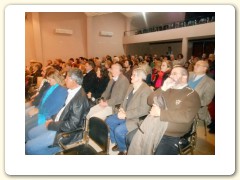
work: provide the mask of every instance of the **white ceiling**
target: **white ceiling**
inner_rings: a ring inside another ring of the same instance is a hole
[[[120,13],[129,18],[132,18],[133,17],[141,14],[141,12],[120,12]],[[112,12],[86,12],[84,13],[88,16],[96,16],[105,14],[114,13]]]

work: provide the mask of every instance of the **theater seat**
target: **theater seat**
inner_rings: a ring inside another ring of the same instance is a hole
[[[101,119],[96,117],[93,117],[89,119],[88,127],[84,133],[85,135],[83,136],[85,136],[79,145],[75,147],[61,151],[55,155],[107,155],[109,154],[109,150],[110,138],[109,129],[106,123]],[[89,144],[89,142],[90,140],[97,144],[100,147],[101,151],[98,151],[96,148]]]
[[[197,126],[198,120],[197,122],[197,118],[196,116],[192,124],[191,128],[188,133],[187,133],[181,137],[178,143],[179,150],[179,154],[182,155],[188,155],[190,152],[193,156],[194,152],[194,150],[196,146],[197,136],[196,128]]]

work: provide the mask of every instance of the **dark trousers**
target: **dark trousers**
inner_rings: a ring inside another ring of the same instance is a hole
[[[128,149],[132,140],[138,129],[136,129],[130,132],[126,135],[126,143],[127,149]]]
[[[178,137],[173,137],[164,135],[161,140],[154,154],[155,155],[178,155],[179,153],[178,143],[180,140],[180,138]],[[135,129],[127,134],[126,139],[126,143],[127,149],[128,149],[130,145],[132,140],[138,129]]]
[[[180,139],[179,137],[173,137],[164,135],[161,140],[154,154],[157,155],[178,155],[179,153],[178,143]]]

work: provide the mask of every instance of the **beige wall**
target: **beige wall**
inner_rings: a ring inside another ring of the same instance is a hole
[[[26,44],[26,51],[25,49],[26,57],[26,64],[28,65],[30,60],[33,59],[41,62],[45,65],[47,60],[50,59],[55,60],[53,59],[60,58],[66,60],[72,57],[74,58],[87,55],[87,34],[86,27],[87,19],[85,13],[47,13],[32,13],[35,18],[31,18],[31,13],[29,14],[29,18],[26,19],[26,31],[25,29],[26,37],[25,36]],[[68,29],[73,31],[73,35],[56,34],[54,30],[58,28],[63,29]]]
[[[90,42],[91,53],[88,55],[91,57],[96,56],[100,57],[108,55],[112,56],[116,55],[117,56],[123,55],[124,54],[123,41],[123,34],[126,28],[126,17],[123,15],[119,13],[112,13],[103,15],[99,16],[96,16],[92,17],[92,30],[88,30],[88,33],[91,33],[92,37]],[[104,37],[99,35],[100,30],[101,31],[113,32],[115,34],[111,37]]]
[[[194,26],[143,34],[135,36],[124,36],[124,31],[130,28],[130,23],[124,15],[120,13],[111,13],[98,16],[88,17],[84,13],[78,12],[74,13],[47,13],[43,12],[41,13],[34,13],[26,19],[26,29],[25,33],[26,47],[25,54],[26,52],[26,64],[29,64],[30,59],[35,59],[45,64],[48,59],[53,59],[60,58],[66,61],[68,59],[72,57],[75,58],[81,56],[89,58],[98,56],[101,57],[106,55],[117,56],[124,54],[143,54],[147,53],[156,54],[165,54],[167,47],[171,46],[175,54],[182,52],[186,58],[189,54],[189,48],[187,42],[190,39],[196,38],[215,37],[215,23],[210,23]],[[169,45],[165,44],[153,45],[149,46],[148,42],[159,42],[172,41],[182,41],[185,43]],[[56,28],[69,29],[73,31],[72,35],[57,34],[54,32]],[[112,37],[104,37],[99,35],[100,31],[114,32]],[[165,19],[170,18],[174,18],[172,17],[165,17]],[[183,15],[178,17],[183,18]]]
[[[74,58],[82,56],[86,56],[87,39],[86,38],[87,33],[86,30],[86,15],[83,13],[40,13],[40,18],[41,32],[43,52],[43,60],[45,61],[49,59],[53,60],[57,58],[62,58],[63,60],[67,60],[72,57]],[[55,33],[55,29],[65,29],[72,30],[74,34],[70,35],[60,34]]]
[[[32,19],[32,14],[30,13],[28,13],[26,17],[25,24],[25,59],[26,65],[29,65],[29,61],[32,60],[36,59],[35,47],[34,42],[33,28]]]
[[[71,57],[75,58],[81,56],[90,58],[98,56],[101,57],[108,54],[112,56],[116,55],[118,56],[124,54],[123,41],[123,34],[126,29],[126,17],[120,13],[114,13],[98,16],[88,17],[83,13],[44,13],[32,13],[35,15],[35,19],[29,18],[26,22],[26,63],[27,65],[32,58],[41,62],[45,65],[48,59],[53,59],[60,58],[65,61]],[[69,29],[73,31],[73,35],[56,34],[54,30],[57,29]],[[104,37],[99,35],[99,31],[107,31],[115,33],[112,37]]]

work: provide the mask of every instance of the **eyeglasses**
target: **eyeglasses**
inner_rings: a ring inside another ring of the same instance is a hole
[[[169,75],[177,75],[182,73],[173,72]]]
[[[208,67],[200,64],[195,64],[195,66],[196,66],[199,67],[197,66]]]

